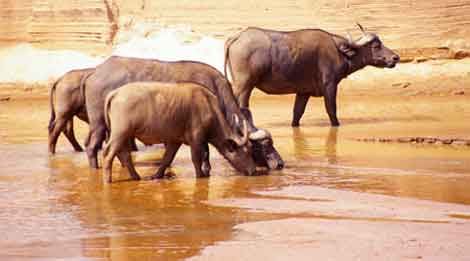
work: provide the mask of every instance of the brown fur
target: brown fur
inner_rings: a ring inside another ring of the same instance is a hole
[[[198,178],[208,176],[210,169],[203,169],[204,162],[209,166],[207,143],[211,144],[238,170],[248,175],[252,175],[255,170],[255,164],[251,156],[250,146],[247,142],[247,128],[245,134],[246,140],[242,141],[229,125],[218,105],[218,98],[202,86],[191,83],[136,82],[128,84],[109,93],[105,101],[104,111],[106,124],[110,131],[110,137],[104,148],[104,169],[111,183],[112,162],[115,155],[119,155],[122,164],[127,167],[133,179],[141,179],[134,168],[126,141],[133,138],[137,138],[147,144],[166,143],[166,150],[161,167],[152,178],[163,178],[165,170],[171,163],[178,149],[184,143],[191,147],[192,158]]]
[[[324,97],[327,111],[333,126],[339,125],[336,114],[336,95],[339,82],[350,74],[369,65],[377,67],[393,67],[399,60],[399,56],[381,44],[380,40],[376,35],[364,32],[363,37],[355,42],[349,42],[346,38],[317,29],[307,29],[285,32],[250,27],[228,39],[225,46],[225,72],[227,65],[230,69],[235,94],[242,108],[249,108],[249,99],[252,91],[255,87],[269,94],[296,94],[293,115],[292,126],[298,126],[308,100],[311,96],[318,97]]]
[[[73,128],[73,117],[75,116],[85,122],[88,122],[88,120],[85,103],[80,91],[81,85],[85,82],[82,80],[94,72],[94,68],[86,68],[88,69],[73,70],[66,73],[56,81],[55,81],[50,90],[49,102],[50,101],[51,114],[48,128],[49,132],[49,152],[53,154],[55,151],[57,141],[61,132],[63,132],[76,151],[83,151],[83,150],[76,140]],[[54,100],[56,101],[54,105]]]
[[[189,61],[169,62],[161,61],[154,59],[145,59],[113,56],[97,67],[95,72],[87,79],[86,83],[87,89],[85,94],[87,107],[90,118],[90,142],[87,146],[87,151],[90,167],[98,168],[97,152],[106,136],[106,129],[103,109],[106,95],[111,91],[120,87],[128,83],[143,81],[176,82],[191,82],[199,84],[205,87],[217,96],[219,106],[225,118],[235,131],[239,131],[240,127],[233,120],[235,115],[240,119],[244,119],[244,115],[241,111],[236,99],[235,98],[229,82],[218,70],[206,64]],[[282,160],[270,141],[270,145],[269,153],[277,156],[273,157],[280,163],[276,164],[281,166]],[[249,131],[254,133],[258,129],[249,121]],[[269,135],[265,137],[271,139]]]

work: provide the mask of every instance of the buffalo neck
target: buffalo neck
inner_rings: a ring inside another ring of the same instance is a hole
[[[367,67],[366,56],[363,50],[359,49],[358,49],[356,54],[352,57],[351,58],[345,57],[343,58],[345,63],[347,64],[343,79],[344,78],[357,71],[363,69],[366,65]]]
[[[228,139],[230,138],[232,131],[221,111],[217,108],[216,107],[213,111],[214,116],[215,115],[209,136],[208,140],[210,144],[214,145],[219,152],[222,152],[224,147],[224,142]]]

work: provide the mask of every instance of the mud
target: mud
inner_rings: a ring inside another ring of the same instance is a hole
[[[178,260],[190,257],[200,260],[257,260],[263,258],[270,260],[285,260],[288,256],[310,261],[313,255],[323,260],[366,259],[468,259],[468,251],[462,244],[468,240],[468,223],[470,199],[470,162],[468,146],[425,146],[409,143],[356,142],[361,137],[438,137],[444,139],[468,139],[470,110],[468,96],[451,94],[469,79],[441,78],[442,87],[428,93],[424,82],[410,81],[405,77],[396,78],[394,82],[411,82],[407,88],[392,88],[389,80],[370,82],[354,79],[343,85],[338,99],[341,128],[330,128],[322,99],[311,99],[299,128],[289,127],[294,96],[268,96],[256,91],[252,100],[253,115],[258,126],[271,130],[276,146],[286,162],[286,168],[266,176],[244,177],[235,172],[215,150],[211,150],[212,176],[208,179],[195,179],[189,151],[186,147],[179,152],[173,165],[174,178],[156,182],[131,182],[127,173],[116,163],[114,175],[116,183],[109,185],[102,181],[102,172],[90,170],[84,153],[75,153],[63,137],[59,139],[57,155],[49,156],[47,152],[47,126],[49,114],[46,87],[28,89],[14,84],[0,87],[0,97],[11,97],[0,104],[0,230],[4,234],[0,240],[0,256],[2,260],[69,259],[125,259]],[[162,146],[147,147],[140,145],[141,151],[134,154],[139,173],[145,177],[153,174],[162,155]],[[76,119],[76,132],[81,142],[86,136],[87,126]],[[408,95],[407,91],[424,91],[417,95]],[[428,85],[436,83],[434,77]]]

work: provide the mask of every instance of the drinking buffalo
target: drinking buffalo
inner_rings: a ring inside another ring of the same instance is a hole
[[[85,69],[73,70],[66,73],[53,83],[50,92],[50,99],[51,115],[48,128],[49,132],[48,147],[51,154],[55,153],[58,138],[61,132],[63,132],[73,147],[75,151],[83,151],[82,147],[80,146],[75,137],[73,127],[73,117],[76,116],[81,120],[88,123],[88,119],[85,104],[85,100],[80,93],[80,88],[81,82],[95,70],[94,68],[89,68]]]
[[[132,178],[136,180],[140,179],[133,165],[127,140],[137,138],[147,144],[154,144],[165,143],[166,149],[161,166],[151,178],[163,178],[165,170],[172,162],[177,151],[183,143],[191,146],[191,155],[197,177],[206,177],[210,175],[209,152],[207,143],[211,144],[230,162],[233,167],[247,175],[252,175],[255,171],[255,164],[251,155],[251,150],[248,140],[248,127],[245,119],[242,120],[243,132],[241,136],[231,128],[219,106],[218,97],[204,87],[193,83],[134,82],[126,85],[109,93],[106,99],[104,111],[106,123],[109,130],[109,139],[103,148],[104,170],[109,182],[112,182],[112,165],[113,159],[117,154],[122,164],[128,169]],[[235,121],[239,121],[237,114],[233,114]]]
[[[235,95],[238,99],[242,108],[249,107],[249,99],[254,86],[268,94],[285,94],[296,93],[293,115],[292,126],[298,126],[310,96],[319,97],[324,97],[325,105],[332,126],[340,126],[336,113],[336,102],[337,88],[340,81],[352,73],[363,68],[368,65],[384,68],[393,68],[400,59],[398,55],[383,45],[377,34],[367,32],[358,24],[362,32],[362,37],[355,41],[317,29],[309,29],[287,32],[282,32],[250,27],[227,40],[225,46],[225,74],[228,65],[231,73],[234,91]]]
[[[87,147],[87,152],[90,166],[94,168],[98,168],[97,153],[105,137],[106,129],[104,118],[104,101],[106,96],[109,92],[122,86],[127,83],[142,81],[177,82],[193,82],[204,86],[217,96],[219,105],[221,110],[231,127],[236,131],[240,131],[241,127],[237,122],[233,120],[235,114],[241,120],[246,119],[234,96],[229,82],[219,71],[209,65],[197,62],[186,61],[172,62],[166,62],[153,59],[145,59],[113,56],[97,67],[95,72],[86,80],[85,87],[85,94],[88,114],[90,122],[90,141]],[[266,165],[271,168],[282,168],[283,162],[280,156],[273,146],[271,137],[267,131],[256,128],[252,122],[248,122],[249,137],[252,143],[257,143],[264,149],[255,151],[265,154],[253,158],[261,159],[258,164]]]

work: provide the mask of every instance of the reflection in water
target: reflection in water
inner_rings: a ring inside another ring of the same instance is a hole
[[[304,159],[311,158],[314,153],[318,150],[315,146],[319,146],[317,144],[318,138],[309,137],[301,128],[292,128],[292,139],[294,147],[294,154],[297,159]],[[336,153],[338,128],[334,127],[330,127],[327,135],[325,139],[323,156],[327,159],[328,163],[333,164],[337,163],[337,157]]]
[[[325,143],[326,151],[325,155],[328,160],[329,165],[330,164],[337,164],[337,149],[336,151],[337,143],[337,138],[338,128],[336,127],[330,127],[328,134],[328,136]]]
[[[297,127],[293,128],[292,129],[292,139],[294,146],[294,154],[298,159],[302,159],[311,154],[310,145],[308,142],[307,138],[303,132],[301,128]]]
[[[206,206],[203,201],[237,197],[254,197],[249,191],[271,189],[294,184],[330,186],[347,189],[459,203],[470,204],[469,184],[470,162],[467,150],[449,147],[432,147],[396,144],[369,144],[350,141],[342,137],[354,133],[364,135],[364,125],[358,128],[353,125],[342,127],[338,138],[338,128],[307,127],[297,128],[272,124],[278,120],[279,102],[265,105],[260,101],[253,113],[267,112],[260,122],[276,127],[269,128],[281,153],[287,160],[287,168],[267,176],[251,177],[239,176],[214,150],[211,154],[212,176],[207,179],[195,179],[188,147],[180,149],[173,165],[176,178],[171,180],[130,182],[128,172],[115,163],[114,174],[118,182],[111,184],[103,182],[102,170],[89,170],[85,153],[73,153],[69,145],[65,143],[59,144],[58,154],[50,158],[47,154],[45,120],[48,116],[47,100],[28,103],[20,102],[9,102],[9,111],[0,117],[0,132],[8,134],[8,139],[0,141],[14,144],[0,144],[0,231],[0,259],[10,258],[17,259],[34,257],[46,259],[85,258],[103,258],[141,260],[177,260],[197,254],[204,247],[232,237],[234,225],[244,222],[280,218],[278,214],[250,213],[237,209]],[[144,177],[153,174],[157,166],[143,162],[151,162],[160,155],[151,149],[139,152],[136,157],[138,170]],[[374,124],[373,130],[387,132],[390,125]],[[78,128],[77,133],[87,133],[82,129]],[[25,115],[20,120],[15,115]]]
[[[207,206],[204,201],[228,197],[242,197],[248,195],[251,188],[264,188],[266,184],[273,186],[279,185],[280,177],[272,176],[247,178],[243,176],[231,176],[221,175],[217,171],[231,171],[229,166],[216,164],[211,179],[195,179],[188,149],[183,151],[178,157],[176,165],[192,171],[178,170],[176,179],[158,181],[120,182],[108,184],[103,181],[101,171],[91,170],[87,167],[85,155],[71,154],[53,157],[48,162],[51,171],[47,177],[48,198],[38,197],[54,207],[49,209],[57,216],[62,216],[74,225],[61,224],[61,233],[70,235],[66,239],[68,249],[80,249],[81,253],[73,255],[88,257],[103,257],[121,260],[134,259],[155,259],[174,260],[194,255],[203,247],[214,242],[228,239],[232,232],[232,227],[241,222],[261,220],[268,218],[270,214],[249,215],[237,210]],[[61,243],[43,242],[42,247],[46,245],[51,253],[60,258],[68,256],[60,251]],[[128,176],[126,170],[115,163],[116,176],[125,180]],[[138,168],[143,176],[152,175],[155,166]],[[41,235],[45,238],[55,238],[55,231]],[[40,247],[32,242],[31,248]]]

